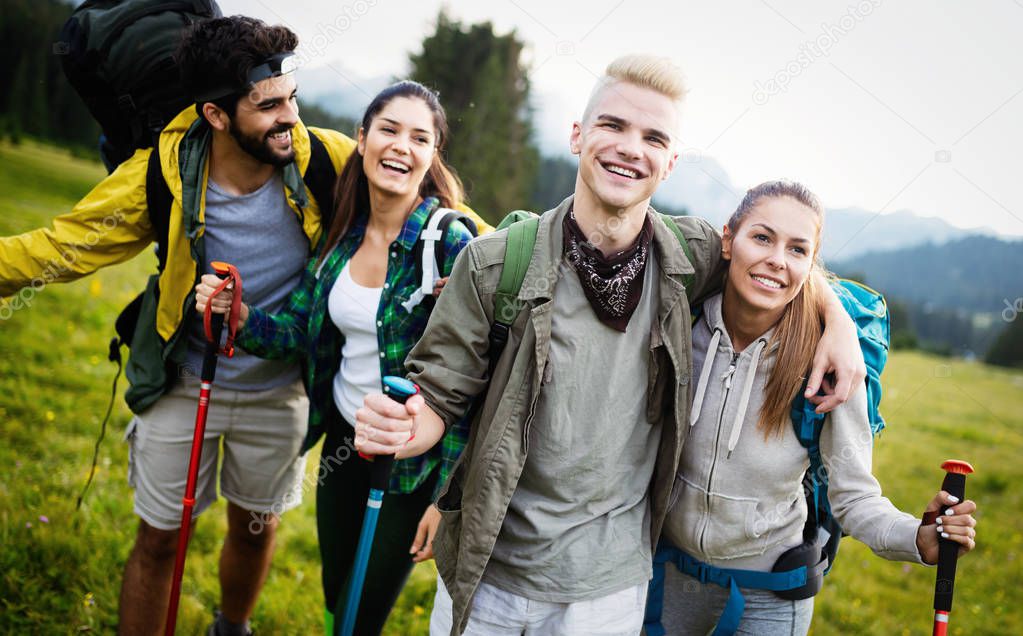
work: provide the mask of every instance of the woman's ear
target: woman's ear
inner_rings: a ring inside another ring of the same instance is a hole
[[[357,150],[360,155],[364,155],[365,153],[366,143],[365,132],[363,128],[359,127],[357,134]]]
[[[731,256],[732,242],[734,237],[727,224],[723,226],[722,233],[722,258],[726,260],[730,260]]]

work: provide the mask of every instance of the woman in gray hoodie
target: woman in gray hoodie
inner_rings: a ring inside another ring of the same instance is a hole
[[[751,189],[724,229],[722,251],[730,266],[723,292],[707,300],[693,329],[694,369],[698,374],[689,431],[673,490],[673,503],[662,533],[662,543],[677,551],[664,567],[662,629],[648,622],[647,634],[706,634],[715,627],[730,599],[732,627],[724,619],[715,633],[772,634],[806,634],[812,617],[813,597],[788,601],[767,590],[743,588],[722,576],[707,576],[707,567],[770,573],[781,555],[803,543],[802,531],[808,514],[801,480],[809,465],[808,453],[794,434],[789,408],[807,373],[820,332],[817,289],[810,274],[818,263],[824,210],[816,196],[800,184],[776,180]],[[820,438],[820,448],[829,477],[828,497],[834,516],[844,530],[887,559],[933,564],[937,560],[939,535],[961,543],[961,553],[974,548],[976,504],[939,493],[928,503],[926,522],[894,508],[871,473],[872,436],[867,417],[866,390],[862,390],[829,414]]]

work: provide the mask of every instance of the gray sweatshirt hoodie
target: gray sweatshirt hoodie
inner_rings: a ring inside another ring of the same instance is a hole
[[[806,449],[801,446],[791,426],[784,426],[784,434],[766,439],[757,427],[765,386],[774,364],[776,346],[769,345],[773,330],[764,334],[739,353],[735,353],[722,319],[720,293],[704,302],[703,313],[693,329],[693,368],[698,374],[689,431],[672,494],[673,503],[664,526],[663,536],[691,555],[714,566],[769,571],[782,553],[800,543],[807,510],[801,480],[810,463]],[[895,508],[882,492],[871,472],[872,438],[868,422],[865,389],[861,388],[846,403],[831,412],[823,428],[819,447],[830,478],[828,494],[832,511],[845,532],[868,545],[876,553],[886,559],[921,562],[915,541],[920,520]]]

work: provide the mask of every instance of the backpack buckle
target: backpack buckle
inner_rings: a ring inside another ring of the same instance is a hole
[[[503,349],[507,342],[510,330],[509,325],[498,322],[494,322],[491,326],[489,338],[490,338],[491,343],[496,344],[498,349]]]

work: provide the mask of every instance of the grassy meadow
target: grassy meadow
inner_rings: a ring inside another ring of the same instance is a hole
[[[139,291],[147,274],[155,270],[155,259],[149,250],[129,262],[79,281],[23,294],[18,309],[0,314],[0,633],[27,634],[113,633],[120,576],[135,533],[132,494],[126,483],[126,448],[120,439],[130,414],[118,396],[91,490],[79,512],[74,503],[88,475],[93,448],[110,393],[114,367],[105,357],[117,311]],[[1023,531],[1011,518],[1023,509],[1023,496],[1011,484],[1023,484],[1023,373],[907,352],[896,352],[889,361],[883,411],[890,425],[876,444],[875,471],[890,498],[901,508],[917,513],[941,483],[940,461],[952,457],[970,460],[978,472],[968,480],[967,491],[981,505],[978,549],[960,564],[951,634],[1012,634],[1023,619],[1018,583],[1023,579]],[[812,634],[930,634],[934,570],[881,560],[853,540],[845,540],[839,560],[817,602]],[[14,234],[47,224],[56,213],[65,211],[105,174],[101,167],[52,148],[27,142],[17,147],[0,142],[0,235]],[[260,634],[305,634],[320,631],[322,608],[312,492],[307,492],[303,505],[283,518],[275,562],[252,621]],[[200,519],[189,552],[181,604],[180,633],[200,634],[218,601],[217,559],[225,525],[222,501]],[[435,570],[430,562],[417,567],[386,629],[387,634],[426,634]]]

